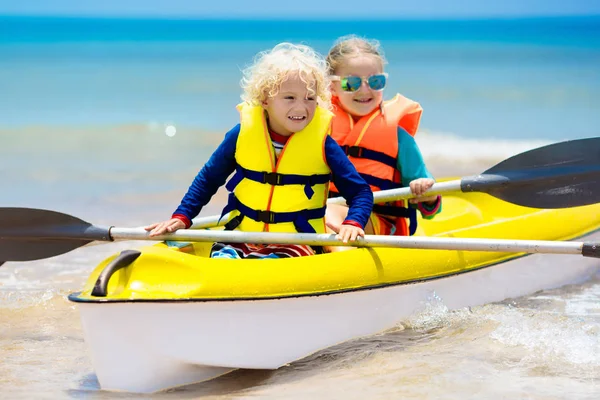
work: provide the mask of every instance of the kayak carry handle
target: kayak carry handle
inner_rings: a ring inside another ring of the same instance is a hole
[[[97,297],[107,297],[107,291],[108,283],[112,275],[117,271],[129,265],[141,255],[141,252],[136,250],[124,250],[105,267],[99,275],[92,291],[91,295]]]

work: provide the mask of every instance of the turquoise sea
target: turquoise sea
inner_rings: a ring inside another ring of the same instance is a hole
[[[600,122],[600,17],[581,17],[513,20],[436,21],[275,21],[161,20],[90,19],[0,17],[0,87],[4,93],[0,115],[0,121],[7,127],[53,124],[62,125],[144,123],[169,121],[183,125],[224,131],[234,124],[237,116],[233,106],[238,102],[240,71],[256,53],[282,41],[303,42],[325,54],[336,37],[351,33],[379,39],[389,59],[390,84],[387,93],[400,92],[421,102],[425,110],[423,129],[452,133],[466,138],[540,138],[552,140],[597,135],[596,127]]]
[[[477,174],[512,155],[537,146],[568,139],[599,136],[600,116],[600,16],[537,19],[316,21],[66,18],[0,16],[0,206],[45,208],[65,212],[100,225],[137,226],[168,218],[193,178],[227,131],[237,123],[241,71],[257,53],[283,41],[303,42],[325,53],[339,35],[356,34],[380,40],[388,59],[389,84],[385,97],[399,92],[420,102],[425,110],[417,140],[430,170],[437,177]],[[313,398],[317,399],[463,398],[597,399],[600,392],[600,276],[585,283],[481,307],[449,312],[440,299],[433,299],[423,312],[390,333],[337,346],[274,372],[238,371],[214,382],[156,396],[160,398]],[[64,296],[80,289],[93,267],[113,252],[140,244],[120,243],[86,247],[60,257],[28,263],[8,263],[0,267],[0,398],[130,398],[99,391],[83,339],[76,309]],[[224,196],[220,192],[202,214],[213,214],[222,208]]]

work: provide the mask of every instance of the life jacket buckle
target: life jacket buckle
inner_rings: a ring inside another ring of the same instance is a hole
[[[262,183],[267,184],[274,186],[282,185],[281,184],[281,174],[279,174],[275,172],[264,172],[263,175]]]
[[[358,158],[362,158],[363,150],[363,148],[359,146],[349,146],[347,150],[347,155]]]
[[[256,216],[256,221],[264,223],[274,223],[275,221],[275,212],[264,210],[258,210]]]

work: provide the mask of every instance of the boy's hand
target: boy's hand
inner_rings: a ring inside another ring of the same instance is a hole
[[[410,203],[415,204],[422,202],[427,203],[431,206],[437,199],[437,195],[433,196],[423,196],[427,190],[431,188],[435,182],[432,178],[419,178],[411,181],[409,185],[412,193],[417,196],[409,200]]]
[[[336,239],[340,240],[345,243],[349,243],[347,242],[356,240],[359,236],[364,237],[365,234],[363,229],[356,226],[350,225],[341,225],[339,232],[336,236]]]
[[[161,235],[167,233],[172,233],[180,229],[185,228],[185,223],[179,219],[173,217],[172,219],[158,223],[157,223],[144,227],[145,230],[150,232],[149,236],[152,237]]]

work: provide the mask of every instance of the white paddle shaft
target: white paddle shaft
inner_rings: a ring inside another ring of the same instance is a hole
[[[416,197],[407,186],[406,188],[402,188],[379,191],[374,193],[374,203],[376,204]],[[444,194],[461,191],[461,180],[454,180],[451,181],[436,183],[427,191],[427,196]],[[219,221],[219,216],[200,217],[193,219],[191,229],[201,229],[214,227],[223,225],[228,221],[227,214]],[[326,204],[337,204],[341,205],[346,204],[346,199],[342,197],[329,198]]]
[[[599,244],[589,244],[581,242],[559,241],[496,239],[434,237],[410,237],[367,235],[354,242],[344,243],[336,239],[334,234],[279,233],[257,232],[194,230],[179,230],[172,234],[152,237],[142,228],[114,228],[109,229],[112,239],[141,240],[203,241],[212,242],[253,243],[267,244],[271,243],[282,244],[301,244],[317,246],[342,246],[406,248],[427,249],[480,251],[522,253],[581,254],[585,245],[595,251],[600,248]]]

